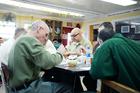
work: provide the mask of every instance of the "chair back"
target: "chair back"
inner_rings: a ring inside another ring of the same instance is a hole
[[[101,93],[112,93],[112,91],[109,91],[112,89],[118,92],[119,93],[140,93],[140,92],[129,87],[125,85],[118,83],[114,81],[108,80],[102,80],[102,82]]]
[[[4,87],[6,93],[8,93],[9,87],[8,83],[9,77],[9,73],[8,66],[6,64],[2,63],[1,64],[1,72],[2,84]]]

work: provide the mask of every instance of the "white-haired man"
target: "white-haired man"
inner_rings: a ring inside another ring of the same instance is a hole
[[[11,92],[22,93],[71,93],[71,88],[65,85],[51,82],[46,82],[42,80],[39,76],[39,74],[41,71],[41,69],[49,69],[58,64],[62,61],[63,56],[59,53],[52,54],[45,49],[44,46],[47,40],[48,40],[48,36],[49,30],[48,26],[45,22],[41,21],[37,21],[32,24],[31,30],[28,34],[21,37],[17,40],[14,46],[11,50],[8,62],[8,67],[11,73],[10,74],[9,85],[11,89]]]

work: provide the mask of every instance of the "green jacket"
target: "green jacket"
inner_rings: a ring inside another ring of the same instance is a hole
[[[133,88],[137,90],[140,90],[140,43],[137,42],[124,37],[120,34],[116,34],[114,37],[108,40],[103,43],[100,48],[98,48],[94,56],[94,58],[91,67],[90,72],[91,76],[95,79],[99,78],[102,79],[112,79],[118,82]]]
[[[49,52],[45,50],[44,46],[40,43],[39,42],[36,38],[31,36],[25,35],[18,39],[15,44],[11,50],[9,57],[8,63],[8,67],[10,71],[10,76],[9,83],[10,87],[14,87],[19,86],[25,83],[39,78],[39,74],[42,68],[43,69],[49,69],[54,66],[58,64],[62,61],[62,55],[58,53],[54,54],[50,54]]]

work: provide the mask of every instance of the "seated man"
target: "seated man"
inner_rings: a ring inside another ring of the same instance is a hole
[[[99,33],[99,37],[103,42],[103,44],[99,47],[95,53],[93,61],[91,66],[90,73],[93,79],[110,79],[123,84],[140,91],[140,78],[139,80],[140,74],[140,61],[140,44],[137,42],[124,37],[120,34],[119,33],[115,33],[112,29],[109,29],[104,26],[103,27]],[[102,23],[105,24],[110,24],[112,23],[106,22]]]
[[[13,38],[11,38],[6,41],[2,43],[2,45],[0,46],[0,67],[1,67],[1,62],[2,62],[7,65],[8,64],[8,57],[9,57],[9,54],[12,47],[15,41],[20,35],[26,34],[26,32],[24,28],[18,28],[15,30],[15,34]],[[1,77],[1,72],[0,72],[0,77]],[[0,79],[2,79],[0,78]],[[0,81],[1,81],[1,80]]]
[[[77,28],[74,28],[71,32],[71,37],[73,42],[68,46],[66,46],[67,51],[66,52],[64,55],[67,56],[75,54],[79,56],[81,55],[81,52],[86,53],[86,47],[88,46],[90,49],[90,53],[92,53],[92,46],[91,42],[87,39],[84,38],[82,33],[81,29]]]
[[[93,49],[93,53],[95,54],[97,49],[102,45],[103,41],[104,41],[109,38],[110,38],[114,35],[113,26],[110,22],[106,22],[104,23],[99,26],[97,40],[96,44]],[[94,81],[91,76],[87,76],[89,77],[84,77],[83,82],[87,88],[88,90],[92,91],[94,91],[92,90],[97,91],[95,90],[100,91],[101,85],[100,87],[101,83],[99,79],[97,85],[93,84],[93,80]],[[112,31],[110,32],[106,32],[102,37],[102,39],[100,39],[100,33],[101,35],[100,31],[105,28],[109,29]],[[97,86],[97,89],[93,88],[93,87]]]
[[[74,28],[71,32],[71,37],[73,42],[68,46],[66,48],[67,50],[65,54],[64,53],[65,56],[74,55],[72,54],[80,56],[81,54],[81,52],[85,54],[86,54],[87,51],[91,53],[89,54],[92,54],[92,46],[91,42],[87,39],[85,39],[82,33],[81,29],[77,28]],[[96,80],[92,80],[90,76],[88,76],[84,77],[89,79],[85,79],[84,83],[87,89],[88,90],[92,91],[96,91],[96,87],[97,83],[96,85],[97,81]],[[76,78],[77,82],[77,86],[81,86],[79,77]],[[90,82],[87,82],[87,80],[90,80]],[[87,50],[87,46],[89,49],[90,50]],[[83,61],[84,63],[84,60]]]
[[[68,73],[70,74],[65,75],[61,73],[58,73],[57,71],[57,74],[55,70],[55,72],[51,70],[48,72],[50,73],[48,74],[53,76],[53,78],[47,78],[49,77],[47,73],[43,76],[44,81],[45,80],[48,80],[56,82],[58,82],[62,81],[67,84],[71,86],[75,85],[75,87],[74,88],[74,92],[76,93],[80,93],[78,92],[83,91],[82,84],[81,86],[80,78],[78,77],[75,78],[74,74],[72,73]],[[79,44],[78,47],[73,46],[75,45],[75,43],[71,43],[74,45],[72,45],[73,47],[73,51],[69,51],[70,48],[68,48],[66,52],[64,54],[65,58],[66,57],[72,54],[78,54],[74,51],[78,48],[79,48]],[[72,30],[72,34],[73,36],[71,37],[75,38],[79,38],[81,35],[81,32],[79,31],[82,31],[78,28],[76,28]],[[74,81],[76,81],[76,82],[74,85]],[[75,37],[74,34],[77,34]],[[79,34],[80,36],[78,36]]]
[[[48,35],[49,29],[45,22],[41,21],[37,21],[32,24],[31,30],[28,34],[21,37],[17,39],[16,43],[15,43],[10,52],[10,55],[8,61],[8,67],[10,71],[9,84],[10,88],[11,88],[10,92],[23,93],[71,93],[72,91],[72,89],[68,86],[63,84],[50,82],[46,82],[41,79],[39,75],[39,74],[41,71],[41,69],[49,69],[58,64],[61,62],[63,57],[62,56],[60,53],[50,54],[50,52],[46,51],[45,47],[44,46],[46,42],[48,39]]]
[[[0,63],[2,62],[6,64],[7,66],[8,62],[8,59],[10,51],[12,47],[15,42],[15,41],[18,37],[27,33],[27,31],[23,28],[18,28],[15,30],[15,34],[14,37],[9,39],[3,43],[0,47]],[[0,64],[0,65],[1,65],[2,64]]]

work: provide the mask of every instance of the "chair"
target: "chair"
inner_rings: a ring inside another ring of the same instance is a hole
[[[119,93],[140,93],[140,92],[129,87],[125,85],[118,83],[114,81],[108,80],[102,80],[102,84],[101,93],[112,93],[110,90],[112,89],[118,92]]]
[[[1,63],[1,71],[2,85],[4,86],[5,92],[6,93],[10,92],[9,91],[9,87],[8,83],[9,77],[9,73],[8,66],[3,63]]]

